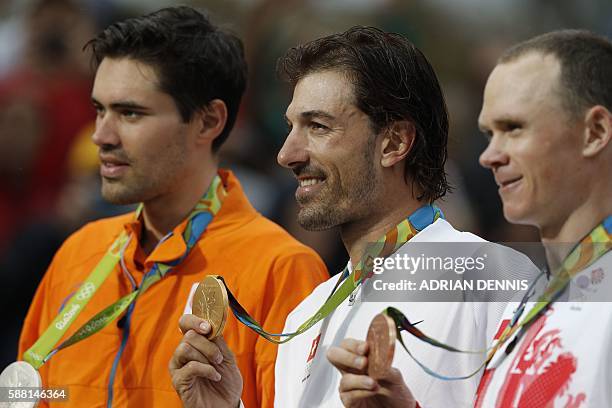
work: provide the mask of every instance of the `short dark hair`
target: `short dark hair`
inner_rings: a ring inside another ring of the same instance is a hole
[[[207,16],[190,7],[181,6],[161,9],[150,14],[114,23],[85,45],[92,50],[92,62],[96,68],[105,57],[114,58],[127,57],[150,65],[155,69],[158,76],[160,89],[171,96],[175,102],[183,120],[187,122],[192,119],[194,111],[204,107],[214,99],[220,99],[226,104],[228,112],[227,122],[223,130],[213,143],[213,151],[216,151],[227,138],[236,120],[241,98],[246,88],[247,65],[244,56],[243,44],[238,37],[212,24]]]
[[[444,97],[434,70],[424,55],[409,40],[398,34],[385,32],[373,27],[354,26],[345,32],[328,36],[292,48],[276,63],[279,77],[295,86],[300,79],[315,72],[330,70],[343,72],[354,83],[355,105],[369,117],[373,131],[377,134],[397,121],[408,120],[415,124],[416,138],[407,160],[405,178],[410,175],[422,192],[418,199],[431,202],[445,195],[449,188],[444,167],[447,158],[448,116]]]
[[[559,30],[540,35],[515,45],[504,52],[497,62],[501,64],[512,62],[529,53],[538,53],[555,56],[561,65],[560,89],[563,100],[562,102],[568,112],[575,115],[580,114],[588,107],[596,105],[602,105],[612,112],[612,42],[607,38],[595,34],[587,30]]]

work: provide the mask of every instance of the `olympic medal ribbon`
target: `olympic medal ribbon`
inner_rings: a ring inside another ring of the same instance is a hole
[[[440,218],[444,218],[442,211],[437,206],[427,205],[418,209],[411,215],[405,219],[367,248],[360,261],[349,275],[348,267],[344,269],[327,299],[314,315],[301,324],[294,333],[269,333],[242,307],[229,288],[227,290],[231,310],[236,318],[242,323],[270,342],[281,344],[304,332],[328,316],[363,283],[372,275],[374,257],[387,257],[393,253],[422,230]]]
[[[492,348],[488,357],[489,362],[500,347],[514,334],[518,331],[517,335],[509,345],[510,349],[506,350],[509,355],[514,346],[526,331],[531,324],[538,320],[565,291],[571,279],[581,271],[587,268],[612,249],[612,215],[607,217],[579,242],[573,248],[563,261],[558,272],[553,274],[553,279],[549,284],[534,306],[520,323],[516,323],[520,316],[515,315],[511,322],[515,325],[509,324],[504,330]],[[523,314],[524,307],[516,312]]]
[[[74,334],[55,349],[54,348],[102,284],[114,269],[119,261],[130,238],[126,233],[122,231],[90,274],[41,336],[24,354],[23,359],[37,369],[41,366],[58,351],[85,339],[103,329],[116,319],[152,285],[161,279],[186,258],[214,217],[218,213],[227,194],[224,188],[220,177],[216,175],[208,189],[189,214],[185,228],[182,235],[186,245],[185,252],[177,259],[164,263],[154,263],[150,270],[145,274],[140,285],[137,289],[105,308],[80,327]],[[135,213],[135,219],[139,218],[144,207],[140,204]]]
[[[536,321],[565,291],[571,279],[579,272],[591,265],[605,254],[612,249],[612,216],[608,216],[603,222],[598,225],[577,244],[565,258],[558,272],[553,275],[553,279],[548,285],[536,303],[523,320],[519,322],[520,317],[524,311],[527,303],[533,292],[536,283],[543,274],[538,275],[525,293],[510,322],[501,334],[499,340],[486,350],[462,350],[439,341],[429,336],[416,327],[416,323],[412,323],[400,310],[388,306],[383,312],[395,321],[397,332],[397,339],[408,354],[425,372],[434,377],[443,380],[461,380],[469,378],[475,375],[488,364],[499,349],[514,333],[518,335],[508,344],[506,355],[510,353],[522,335],[532,323]],[[401,331],[406,331],[418,339],[431,345],[452,352],[471,354],[480,354],[487,353],[486,357],[476,370],[466,375],[460,376],[449,376],[438,373],[428,367],[414,356],[405,345],[401,335]]]
[[[123,230],[107,251],[104,256],[74,294],[69,300],[38,340],[24,354],[24,360],[31,364],[34,368],[38,369],[43,363],[46,358],[93,296],[101,285],[106,279],[119,261],[121,251],[129,241],[128,235]],[[139,206],[135,212],[139,215],[143,207]]]
[[[407,331],[418,339],[435,347],[444,349],[450,352],[473,354],[486,354],[487,350],[462,350],[438,341],[427,335],[415,326],[421,322],[411,323],[407,317],[402,312],[397,309],[392,307],[387,307],[383,313],[390,317],[395,322],[396,330],[396,337],[402,347],[415,363],[421,367],[426,373],[435,378],[447,381],[454,380],[462,380],[467,379],[475,375],[486,365],[487,360],[480,364],[477,369],[467,375],[459,376],[450,376],[441,374],[431,369],[414,356],[405,344],[400,331]]]

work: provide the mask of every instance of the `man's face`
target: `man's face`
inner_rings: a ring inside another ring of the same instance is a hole
[[[379,156],[377,149],[377,137],[373,133],[368,116],[355,106],[353,85],[343,74],[336,71],[322,71],[307,75],[298,82],[294,90],[293,99],[286,112],[286,117],[290,130],[289,134],[278,156],[278,161],[282,166],[292,169],[299,183],[295,196],[299,206],[298,221],[305,228],[311,230],[322,230],[360,220],[370,216],[380,196],[381,182],[380,166],[375,166],[375,158]]]
[[[92,100],[97,112],[96,130],[92,138],[98,147],[101,164],[100,171],[102,179],[102,194],[105,199],[115,204],[125,204],[151,200],[172,193],[180,186],[189,173],[190,154],[189,139],[194,127],[194,123],[184,123],[171,96],[161,91],[158,86],[157,75],[152,67],[128,58],[111,59],[105,57],[97,71],[92,94]]]
[[[499,193],[503,203],[505,217],[511,222],[543,226],[566,214],[573,198],[568,193],[579,170],[576,165],[580,157],[581,123],[570,115],[562,104],[563,97],[560,91],[560,64],[554,56],[530,53],[512,62],[500,64],[492,71],[485,88],[483,105],[479,120],[480,129],[490,138],[489,144],[480,157],[480,164],[492,170],[499,189]]]

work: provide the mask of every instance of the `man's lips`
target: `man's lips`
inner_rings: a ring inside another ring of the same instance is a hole
[[[129,163],[114,157],[100,156],[101,165],[100,168],[100,173],[102,177],[109,178],[115,178],[119,177],[124,174],[128,167],[129,167]]]
[[[302,201],[306,199],[319,191],[322,187],[325,181],[325,177],[306,175],[301,175],[297,177],[298,183],[298,187],[295,194],[298,201]]]
[[[496,180],[497,184],[501,191],[502,190],[511,188],[515,186],[521,181],[523,177],[521,176],[516,176],[518,177],[506,178],[505,178],[501,180]]]
[[[315,185],[324,181],[325,179],[324,177],[318,176],[300,176],[296,179],[298,180],[299,187],[306,187],[310,186]]]

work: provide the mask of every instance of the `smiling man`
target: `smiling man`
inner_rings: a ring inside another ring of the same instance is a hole
[[[365,219],[376,203],[381,213],[390,209],[395,212],[402,211],[401,207],[389,201],[378,201],[383,186],[380,173],[376,171],[374,160],[376,141],[371,135],[372,131],[369,116],[352,103],[353,91],[349,78],[339,69],[330,69],[304,76],[295,87],[293,103],[287,108],[286,117],[290,131],[288,139],[278,155],[278,161],[282,165],[293,170],[299,184],[294,196],[299,205],[298,222],[308,230],[322,230],[347,223],[355,219]],[[408,123],[397,124],[397,132],[413,132],[412,125]],[[396,141],[409,149],[412,140]],[[360,235],[362,231],[355,231],[364,242],[368,237]],[[351,143],[341,143],[350,136]],[[362,248],[355,248],[356,253]]]
[[[526,322],[524,328],[506,339],[510,347],[502,346],[489,365],[480,385],[476,407],[612,407],[612,292],[609,287],[612,276],[612,83],[612,41],[586,31],[567,30],[545,34],[518,44],[504,53],[487,81],[479,124],[490,141],[479,162],[491,170],[499,187],[505,217],[511,222],[538,226],[546,252],[550,276],[548,287],[560,287],[558,302],[550,301],[530,320],[526,320],[535,306],[530,304],[521,315],[515,313],[516,305],[509,305],[502,324],[506,325],[513,315]],[[576,284],[573,288],[568,282],[578,282],[580,296],[576,297]]]
[[[388,305],[402,310],[411,321],[422,321],[418,327],[436,339],[467,350],[485,350],[505,305],[459,302],[419,302],[409,293],[397,295],[386,293],[386,298],[373,301],[360,284],[331,306],[327,302],[331,294],[343,293],[336,285],[351,284],[363,266],[360,262],[369,245],[383,237],[387,246],[402,254],[409,252],[412,243],[485,243],[479,237],[453,228],[433,202],[446,194],[448,188],[444,168],[447,153],[448,119],[444,98],[435,73],[424,55],[403,36],[368,27],[354,27],[345,32],[318,39],[291,49],[279,60],[278,73],[294,87],[292,100],[286,111],[289,133],[278,157],[279,163],[293,172],[299,182],[295,196],[299,205],[298,220],[306,229],[319,230],[338,227],[350,260],[343,273],[318,286],[288,317],[283,333],[294,333],[326,304],[332,311],[304,332],[280,346],[276,368],[276,407],[320,407],[355,406],[414,407],[417,401],[427,407],[465,407],[471,404],[480,376],[475,375],[465,381],[445,382],[428,374],[404,352],[397,350],[393,360],[393,368],[377,381],[368,376],[368,348],[364,340],[371,320]],[[180,385],[177,389],[187,407],[236,407],[240,384],[231,353],[222,339],[207,340],[199,318],[186,314],[179,323],[186,334],[174,357],[174,375]],[[406,335],[404,340],[410,350],[436,372],[464,375],[477,370],[485,355],[450,353]],[[532,267],[524,257],[511,264],[514,269],[526,271]],[[227,364],[219,365],[213,362],[218,353],[222,353]],[[413,393],[401,386],[403,377],[413,388]],[[200,353],[187,352],[193,348]]]
[[[92,406],[181,407],[168,372],[168,363],[182,336],[176,324],[188,304],[196,285],[208,274],[221,275],[239,299],[259,320],[279,332],[288,313],[328,275],[320,258],[252,208],[232,172],[218,168],[218,150],[232,130],[246,83],[246,69],[241,40],[212,24],[205,16],[191,8],[177,7],[113,24],[88,43],[97,69],[91,98],[97,113],[96,128],[92,137],[99,150],[103,198],[114,204],[142,204],[136,212],[90,223],[71,236],[57,253],[33,299],[20,340],[20,357],[39,370],[44,387],[68,387],[68,402],[59,402],[57,406]],[[274,365],[277,348],[229,317],[224,337],[235,352],[236,364],[245,375],[242,398],[247,407],[271,406],[274,396]],[[53,349],[76,332],[69,342],[75,344],[53,353]]]

